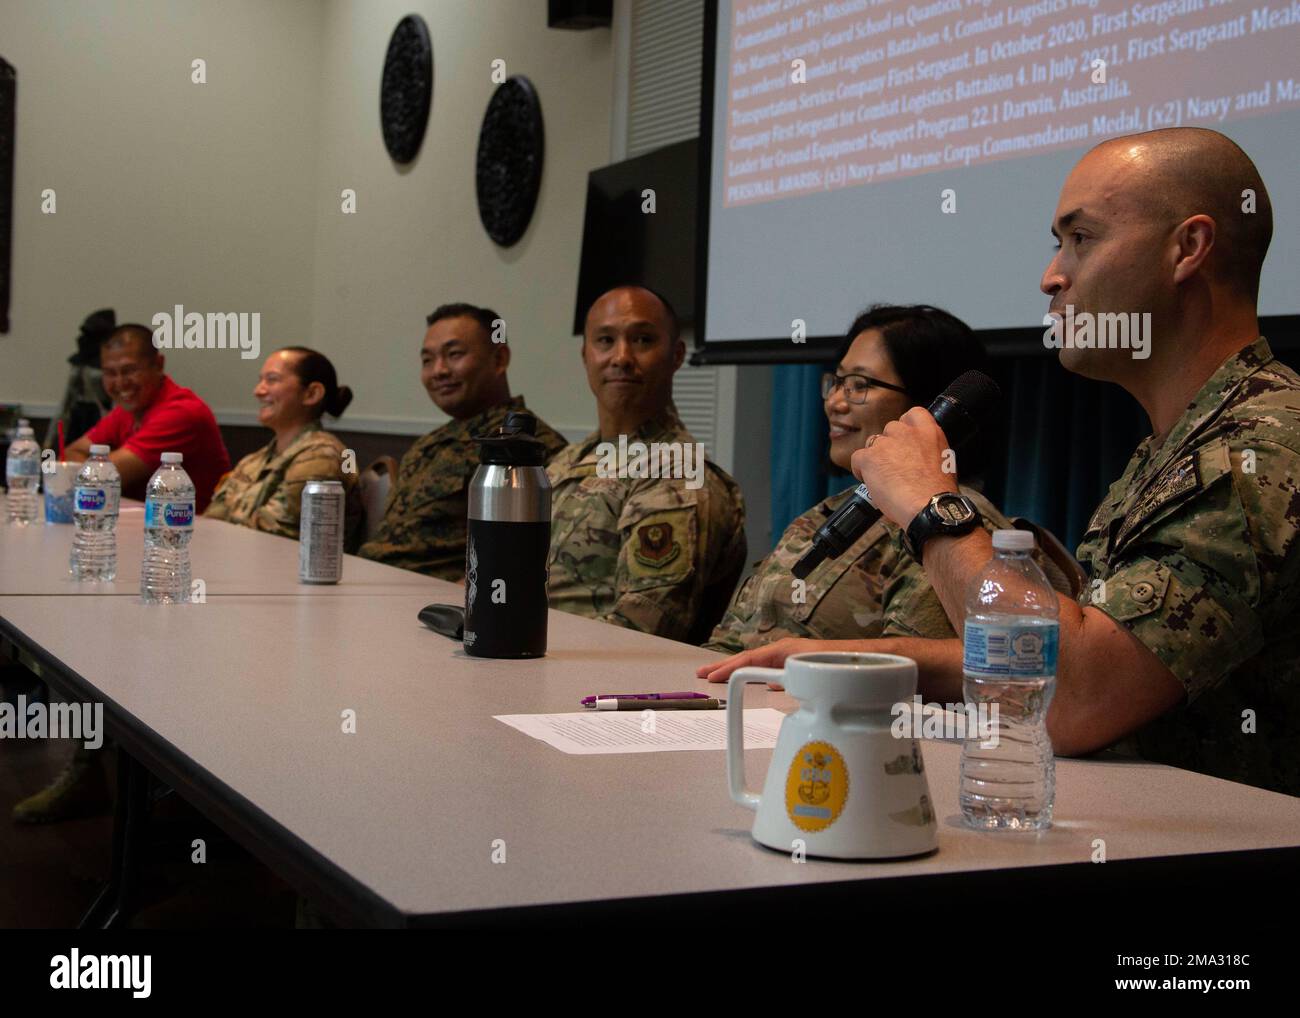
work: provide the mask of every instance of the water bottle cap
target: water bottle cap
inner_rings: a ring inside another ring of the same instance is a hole
[[[21,429],[30,426],[30,420],[26,418],[18,418],[17,422],[17,426]]]
[[[1034,536],[1032,532],[1013,529],[1000,529],[994,531],[992,538],[995,550],[1018,551],[1032,551],[1035,545]]]
[[[547,451],[545,445],[535,436],[537,424],[535,416],[526,411],[510,411],[501,428],[495,433],[471,436],[480,446],[480,462],[484,464],[498,464],[520,466],[541,466],[545,464]]]
[[[111,450],[109,445],[105,444],[92,444],[89,451],[92,456],[108,456]]]
[[[161,462],[167,464],[179,464],[183,462],[183,454],[179,452],[163,452],[161,455]]]

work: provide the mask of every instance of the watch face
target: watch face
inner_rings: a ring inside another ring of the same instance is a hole
[[[955,526],[963,524],[972,519],[974,514],[964,499],[957,495],[941,495],[935,500],[934,507],[941,523],[947,526]]]

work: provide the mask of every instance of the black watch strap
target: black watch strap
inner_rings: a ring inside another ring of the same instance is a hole
[[[969,532],[982,523],[982,515],[969,498],[958,492],[945,492],[933,496],[929,502],[914,518],[907,528],[904,538],[907,549],[920,565],[925,543],[934,536],[958,536]],[[957,503],[961,504],[963,518],[955,519],[952,510]]]

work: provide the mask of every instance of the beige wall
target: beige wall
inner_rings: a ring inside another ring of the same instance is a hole
[[[446,299],[490,304],[507,319],[514,353],[511,382],[550,423],[574,434],[594,425],[594,411],[570,333],[587,171],[609,161],[612,68],[609,31],[548,31],[542,0],[112,0],[98,3],[43,0],[0,4],[0,53],[19,69],[12,333],[0,338],[0,400],[42,405],[58,400],[78,323],[93,308],[115,306],[120,319],[144,320],[179,302],[189,310],[262,312],[262,349],[302,341],[327,352],[357,396],[341,427],[419,432],[441,419],[417,382],[417,352],[426,313]],[[473,168],[479,125],[492,89],[491,60],[505,59],[507,74],[526,74],[539,90],[546,127],[546,159],[537,211],[523,240],[503,251],[484,234],[476,212]],[[435,85],[428,131],[416,162],[399,170],[386,155],[378,122],[378,88],[387,39],[399,18],[413,11],[425,17],[433,39]],[[198,390],[226,422],[251,421],[255,367],[232,351],[182,350],[168,356],[173,376]],[[58,214],[41,215],[38,196],[45,186],[58,191]],[[208,84],[190,84],[190,62],[207,59]],[[340,191],[356,189],[358,214],[342,214]]]
[[[511,384],[549,424],[570,432],[594,428],[595,408],[581,373],[571,326],[588,170],[609,163],[612,65],[609,32],[547,30],[545,3],[538,0],[480,0],[470,3],[399,0],[337,1],[327,5],[320,107],[322,127],[317,179],[316,264],[313,334],[324,349],[348,366],[346,381],[358,392],[352,413],[405,429],[441,418],[418,383],[418,352],[427,313],[443,301],[464,300],[492,307],[505,318],[512,346]],[[515,247],[500,249],[486,236],[477,214],[474,167],[480,120],[496,85],[490,78],[492,60],[504,59],[506,75],[527,75],[539,92],[545,127],[545,159],[539,202],[527,232]],[[395,170],[382,145],[377,116],[379,72],[393,24],[413,9],[426,19],[434,44],[434,96],[427,134],[417,160],[402,172]],[[341,214],[339,194],[345,186],[357,190],[357,215]]]
[[[82,317],[98,307],[113,306],[120,320],[149,321],[154,313],[179,303],[201,311],[261,311],[263,336],[300,335],[311,320],[315,181],[323,9],[313,0],[226,0],[220,4],[164,0],[94,3],[53,0],[10,2],[0,5],[0,52],[18,71],[11,333],[0,337],[0,399],[38,405],[55,403],[63,393],[67,364]],[[214,407],[248,407],[255,368],[231,351],[176,351],[167,358],[174,377],[200,391]],[[57,193],[57,213],[41,214],[41,192],[50,187]],[[207,84],[191,83],[191,60],[207,61]]]

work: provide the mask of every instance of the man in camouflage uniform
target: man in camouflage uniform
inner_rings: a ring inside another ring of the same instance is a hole
[[[685,350],[672,309],[660,296],[640,287],[616,287],[592,304],[585,323],[582,358],[597,405],[599,430],[554,458],[547,471],[552,485],[552,533],[548,588],[551,607],[664,637],[696,643],[703,641],[721,614],[743,569],[745,550],[743,497],[733,478],[695,452],[699,447],[679,418],[671,399],[673,375],[684,359]],[[681,453],[668,464],[641,459],[645,471],[636,463],[639,442],[653,455],[656,445],[674,447]],[[615,449],[628,453],[618,464]]]
[[[1145,438],[1091,519],[1077,555],[1090,572],[1090,587],[1080,604],[1090,604],[1123,625],[1180,683],[1176,706],[1135,731],[1117,747],[1144,757],[1300,796],[1300,643],[1296,629],[1300,600],[1300,376],[1274,358],[1266,339],[1260,337],[1228,358],[1199,390],[1162,442]]]
[[[1130,348],[1060,347],[1065,368],[1124,386],[1147,410],[1153,429],[1094,515],[1078,551],[1092,582],[1077,602],[1062,598],[1057,688],[1047,720],[1055,752],[1072,756],[1118,744],[1159,762],[1300,795],[1300,467],[1300,376],[1275,360],[1258,330],[1256,307],[1260,272],[1273,230],[1267,189],[1249,157],[1223,135],[1204,129],[1176,128],[1108,140],[1086,154],[1063,186],[1053,228],[1063,244],[1041,280],[1053,312],[1150,313],[1149,357],[1134,357]],[[852,460],[885,516],[904,527],[932,494],[946,489],[939,468],[947,441],[929,413],[914,408]],[[951,618],[959,617],[965,590],[990,557],[989,537],[979,531],[932,540],[924,546],[924,567]],[[888,639],[853,644],[916,657],[924,696],[952,700],[961,690],[961,642]],[[792,640],[730,659],[718,671],[729,672],[742,664],[776,664],[811,642]]]
[[[464,573],[467,530],[468,485],[479,463],[478,447],[472,437],[500,429],[509,411],[526,409],[523,397],[510,395],[506,374],[510,359],[509,347],[504,341],[503,322],[494,311],[467,304],[447,304],[427,316],[428,328],[421,350],[421,380],[434,403],[453,420],[417,440],[403,457],[387,501],[384,519],[374,538],[361,546],[361,556],[447,580],[459,581]],[[553,455],[567,444],[561,435],[538,418],[536,435]]]

